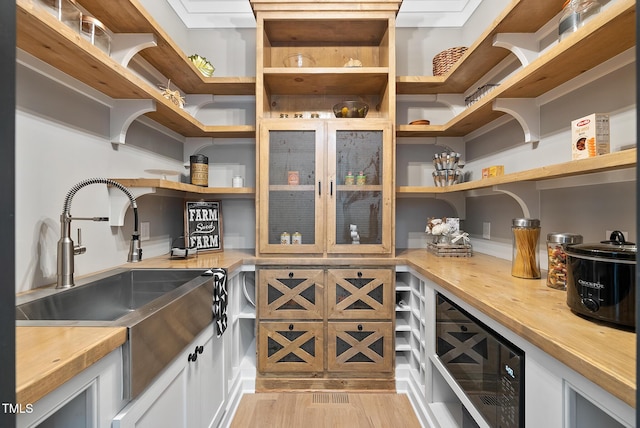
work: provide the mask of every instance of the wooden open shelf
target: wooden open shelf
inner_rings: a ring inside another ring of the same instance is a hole
[[[535,98],[578,76],[582,73],[621,53],[635,45],[635,18],[636,7],[634,0],[621,0],[600,13],[583,27],[568,36],[528,65],[524,67],[464,111],[443,125],[398,125],[396,135],[403,137],[464,136],[500,117],[506,113],[493,109],[493,102],[500,98]],[[445,89],[441,86],[436,92],[445,93]],[[483,74],[477,73],[474,79],[478,79]]]
[[[471,87],[477,80],[510,54],[508,50],[493,47],[493,40],[496,35],[502,33],[533,33],[537,31],[562,10],[563,0],[520,0],[511,2],[478,39],[465,53],[463,57],[443,76],[398,76],[396,84],[397,94],[426,94],[449,93],[462,93]]]
[[[81,0],[77,2],[99,20],[114,33],[148,33],[155,35],[158,47],[144,50],[139,54],[154,67],[161,71],[170,72],[171,81],[186,93],[193,94],[240,95],[255,95],[255,77],[214,77],[208,78],[202,75],[188,59],[188,56],[197,52],[184,53],[155,20],[148,13],[142,6],[138,0],[111,0],[107,2],[100,0]],[[211,63],[215,66],[215,59],[210,58]]]
[[[362,95],[382,93],[388,84],[389,69],[385,67],[363,67],[345,68],[325,67],[285,68],[264,68],[264,78],[265,86],[269,88],[272,93],[282,95]]]
[[[226,187],[205,187],[184,183],[161,179],[147,178],[114,178],[112,179],[129,188],[138,188],[143,187],[198,194],[209,195],[255,195],[255,189],[247,187],[238,188]]]
[[[635,148],[596,157],[556,164],[509,174],[442,187],[426,186],[397,186],[396,191],[397,196],[402,196],[432,194],[442,194],[486,188],[496,185],[529,181],[540,181],[594,173],[636,167],[637,150]]]
[[[251,138],[255,137],[255,125],[223,126],[214,126],[204,125],[185,110],[179,108],[161,95],[161,90],[143,79],[111,58],[71,29],[62,24],[41,7],[29,0],[17,0],[17,47],[23,50],[87,85],[114,99],[139,99],[154,100],[156,110],[145,115],[185,137],[210,137]],[[177,66],[161,70],[171,76],[173,82],[173,71],[181,67]],[[231,85],[225,91],[235,92]],[[182,64],[190,64],[189,60],[182,60]],[[117,3],[129,4],[128,0]],[[228,82],[235,82],[235,77]],[[244,92],[247,88],[238,90]]]

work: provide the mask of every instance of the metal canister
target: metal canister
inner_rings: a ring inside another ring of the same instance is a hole
[[[548,270],[547,281],[547,286],[555,289],[566,290],[567,280],[567,256],[565,250],[565,245],[576,244],[582,244],[583,238],[580,234],[566,233],[548,233],[547,238]]]
[[[292,244],[296,244],[298,245],[302,244],[302,235],[300,232],[296,231],[292,236],[292,241],[291,239]]]
[[[209,168],[208,163],[208,156],[200,154],[190,156],[190,180],[191,184],[206,187],[208,187],[208,172]]]
[[[287,245],[291,244],[291,237],[289,233],[287,232],[282,232],[280,238],[280,243],[283,245]]]

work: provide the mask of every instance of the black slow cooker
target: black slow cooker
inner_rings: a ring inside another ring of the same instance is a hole
[[[565,249],[567,256],[567,304],[575,312],[582,315],[604,321],[635,328],[635,275],[637,247],[635,243],[625,241],[624,235],[619,231],[614,231],[611,235],[610,240],[597,243],[568,245]]]

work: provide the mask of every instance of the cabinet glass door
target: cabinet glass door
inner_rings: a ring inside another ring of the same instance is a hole
[[[321,194],[324,189],[321,181],[324,173],[322,146],[319,142],[322,137],[322,125],[317,123],[288,120],[288,124],[283,120],[276,120],[262,125],[260,143],[260,217],[258,221],[261,253],[321,253],[323,249],[323,231]]]
[[[328,253],[389,253],[391,249],[391,202],[393,183],[390,169],[392,154],[391,128],[387,121],[360,121],[330,122],[328,132],[329,147],[328,164],[330,186],[328,198]]]

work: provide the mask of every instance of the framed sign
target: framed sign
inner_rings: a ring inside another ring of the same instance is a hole
[[[222,251],[222,222],[220,201],[187,201],[185,204],[185,228],[186,246],[189,248],[197,248],[198,251]]]

